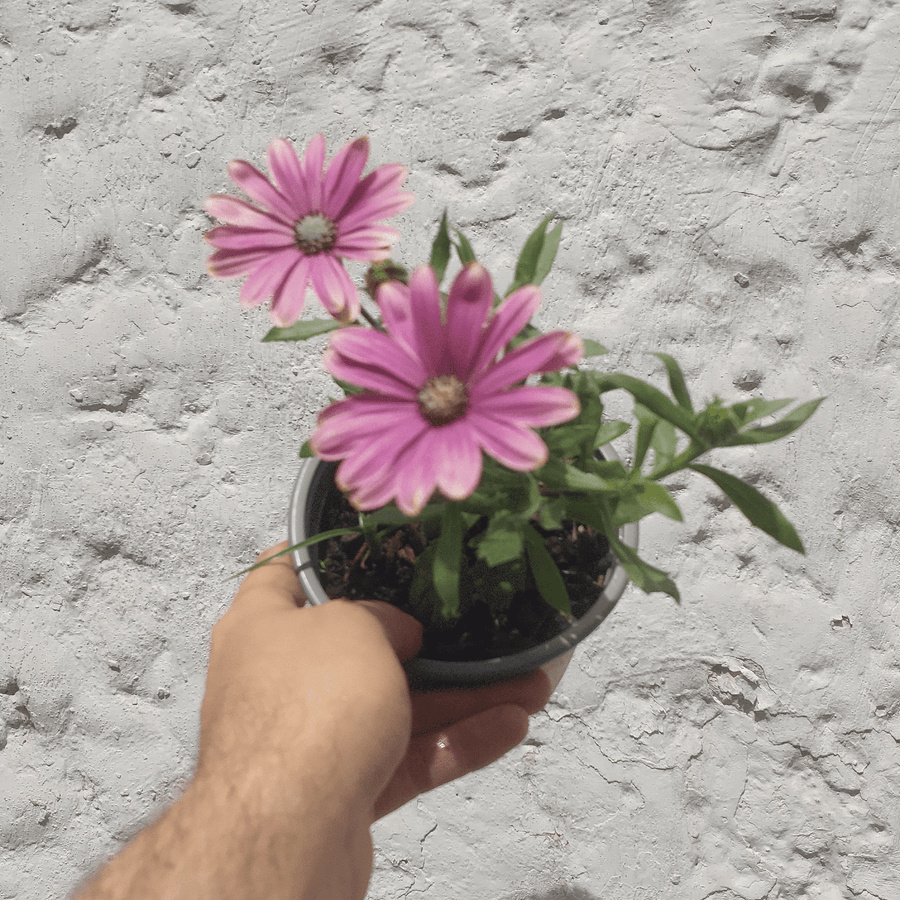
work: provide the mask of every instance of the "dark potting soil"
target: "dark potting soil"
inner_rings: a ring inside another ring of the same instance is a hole
[[[548,605],[533,586],[516,594],[503,614],[495,615],[485,602],[476,602],[449,628],[425,628],[420,656],[428,659],[467,661],[495,658],[528,649],[554,637],[587,612],[597,599],[613,559],[606,537],[587,527],[564,521],[562,529],[549,531],[536,527],[545,537],[548,549],[560,570],[568,592],[572,613],[571,620]],[[324,560],[318,573],[329,598],[370,599],[385,601],[411,613],[410,594],[415,561],[425,548],[426,540],[419,529],[406,525],[390,536],[378,555],[368,552],[363,535],[348,535],[319,544],[319,558]],[[323,515],[318,531],[358,526],[358,515],[336,489]]]

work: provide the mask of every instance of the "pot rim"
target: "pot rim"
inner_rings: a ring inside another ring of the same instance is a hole
[[[629,580],[620,562],[616,559],[598,598],[585,614],[556,636],[534,647],[506,656],[474,661],[450,661],[415,658],[407,662],[404,667],[412,681],[449,684],[476,684],[502,680],[526,674],[570,652],[604,621],[623,595]],[[306,523],[309,517],[320,509],[318,485],[337,464],[313,458],[303,459],[291,496],[288,519],[288,538],[290,546],[301,542],[309,536]],[[308,603],[316,605],[327,603],[329,599],[317,577],[318,551],[315,545],[291,551],[294,564]],[[637,523],[630,523],[619,529],[619,536],[624,544],[636,550],[638,546],[639,529]],[[604,445],[599,451],[606,459],[618,461],[619,457],[611,445]]]

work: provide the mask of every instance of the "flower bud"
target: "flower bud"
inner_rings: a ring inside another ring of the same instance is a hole
[[[380,261],[373,262],[365,274],[365,288],[370,297],[375,301],[378,287],[382,284],[393,281],[398,281],[405,285],[408,284],[409,277],[408,272],[404,267],[388,259]]]

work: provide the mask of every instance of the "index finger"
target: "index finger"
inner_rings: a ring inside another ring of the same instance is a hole
[[[240,609],[251,604],[258,610],[262,608],[277,609],[302,607],[306,601],[290,554],[275,556],[289,547],[288,541],[283,541],[260,553],[256,564],[263,563],[249,572],[243,580],[231,605],[231,609]]]

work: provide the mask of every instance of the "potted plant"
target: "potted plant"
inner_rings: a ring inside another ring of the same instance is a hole
[[[345,395],[322,410],[315,432],[301,450],[304,460],[291,503],[289,539],[308,600],[316,604],[338,596],[389,600],[417,617],[425,628],[423,650],[407,669],[421,683],[473,683],[499,679],[567,661],[573,647],[604,620],[630,580],[643,589],[679,596],[672,579],[637,554],[637,522],[655,512],[680,521],[683,515],[662,480],[686,467],[712,480],[751,523],[788,547],[804,552],[798,534],[773,503],[748,484],[696,459],[714,448],[773,442],[793,432],[813,413],[822,399],[804,402],[775,422],[758,424],[794,402],[757,398],[726,406],[718,397],[696,409],[679,366],[669,354],[656,353],[667,373],[669,392],[626,374],[604,372],[579,365],[606,352],[599,344],[562,331],[542,333],[531,323],[560,242],[561,226],[547,216],[524,242],[510,287],[500,296],[465,235],[442,217],[428,263],[409,273],[388,258],[398,232],[378,222],[407,208],[413,197],[399,189],[407,173],[400,165],[381,166],[362,178],[369,148],[365,137],[349,142],[324,168],[324,139],[317,135],[300,160],[287,140],[274,140],[267,154],[272,181],[243,160],[232,163],[228,172],[256,205],[220,194],[208,200],[207,210],[230,224],[211,229],[210,273],[220,277],[247,276],[240,297],[249,306],[270,298],[275,324],[263,341],[297,341],[332,332],[323,363]],[[603,394],[623,389],[635,398],[634,456],[627,466],[610,446],[632,423],[604,418]],[[365,309],[342,259],[367,261],[366,289],[378,312]],[[298,322],[309,283],[333,318]],[[447,290],[440,288],[454,252],[461,267]]]

